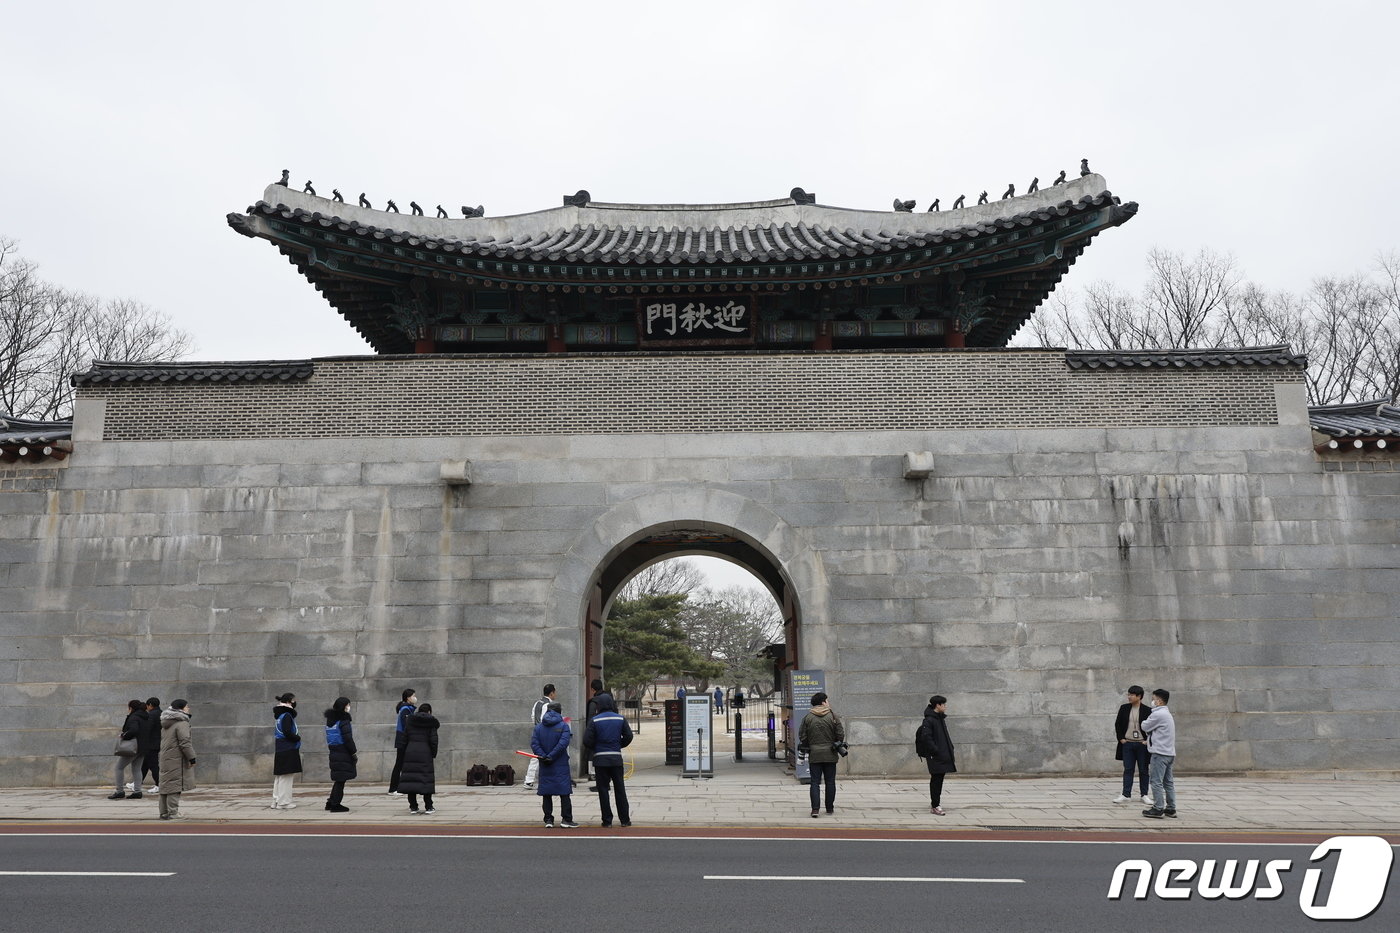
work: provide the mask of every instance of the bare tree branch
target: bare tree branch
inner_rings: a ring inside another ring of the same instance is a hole
[[[178,359],[192,351],[189,335],[173,327],[167,317],[133,300],[104,301],[41,281],[34,264],[19,257],[15,241],[0,237],[0,410],[21,417],[51,420],[69,416],[74,393],[68,381],[71,374],[88,367],[93,360],[162,362]]]

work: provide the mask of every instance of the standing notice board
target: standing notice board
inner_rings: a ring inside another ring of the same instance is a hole
[[[799,746],[798,735],[802,721],[811,707],[811,699],[816,693],[825,691],[824,670],[792,670],[790,674],[790,689],[787,695],[791,698],[792,710],[790,722],[790,747],[795,749]],[[810,766],[806,755],[799,752],[796,757],[794,776],[802,783],[810,783]]]
[[[684,736],[681,705],[680,701],[672,699],[664,701],[665,737],[665,765],[682,765],[684,761]]]
[[[687,695],[684,701],[684,738],[685,758],[682,777],[710,777],[713,773],[713,738],[711,698],[707,692],[699,695]]]

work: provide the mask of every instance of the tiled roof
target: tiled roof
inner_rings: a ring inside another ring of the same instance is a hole
[[[1071,350],[1066,352],[1066,363],[1072,369],[1109,369],[1210,367],[1221,366],[1306,366],[1306,355],[1292,353],[1286,344],[1268,347],[1108,351],[1086,350]]]
[[[16,418],[12,416],[0,414],[0,445],[35,445],[70,439],[72,432],[72,421],[41,421]]]
[[[1320,433],[1336,437],[1364,438],[1369,437],[1400,437],[1400,408],[1383,400],[1356,403],[1309,407],[1309,417],[1312,428]]]
[[[1126,217],[1136,212],[1137,204],[1123,205],[1107,190],[1049,204],[1015,205],[1026,209],[992,217],[972,215],[970,209],[942,214],[872,213],[798,204],[790,200],[670,210],[664,206],[590,205],[587,222],[571,222],[581,209],[566,207],[522,216],[537,220],[529,224],[516,223],[496,235],[479,219],[425,223],[424,219],[384,214],[401,226],[381,226],[341,217],[345,204],[326,202],[333,213],[259,200],[248,212],[304,222],[417,248],[519,261],[581,263],[685,264],[840,259],[961,242],[1118,204]],[[457,235],[402,228],[405,220],[412,227],[464,225]],[[238,231],[254,236],[244,215],[230,214],[227,222]],[[780,213],[793,214],[782,223],[754,221]],[[956,214],[969,214],[966,223],[947,223]],[[928,217],[944,221],[932,230]],[[607,216],[612,207],[617,218]]]
[[[53,459],[63,460],[71,449],[72,421],[41,421],[16,418],[9,415],[0,414],[0,463],[12,463],[22,459],[31,462]]]
[[[224,382],[228,383],[301,380],[312,377],[314,366],[310,360],[297,361],[265,361],[214,363],[123,363],[94,361],[91,371],[72,375],[72,385],[79,386],[115,383],[167,382]]]

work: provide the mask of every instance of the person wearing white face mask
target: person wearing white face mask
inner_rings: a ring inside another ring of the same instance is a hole
[[[1148,735],[1149,749],[1151,755],[1149,771],[1153,805],[1142,811],[1144,816],[1151,818],[1177,817],[1174,785],[1173,768],[1176,755],[1174,719],[1168,707],[1170,692],[1159,687],[1152,692],[1154,709],[1141,723],[1142,730]]]

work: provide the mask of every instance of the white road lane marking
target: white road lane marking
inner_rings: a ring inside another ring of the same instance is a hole
[[[79,876],[102,877],[168,877],[173,876],[175,872],[116,872],[94,871],[0,871],[0,876]]]
[[[953,883],[981,883],[1002,884],[1025,883],[1024,879],[1010,878],[925,877],[893,876],[825,876],[803,875],[784,876],[772,875],[768,876],[706,875],[703,880],[734,881],[811,881],[834,882],[926,882]]]

